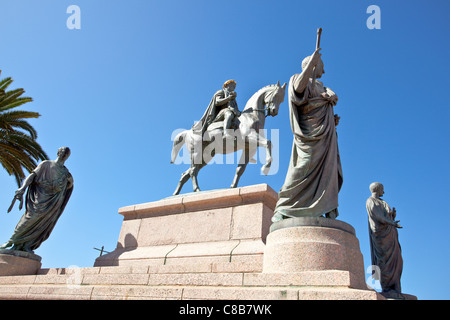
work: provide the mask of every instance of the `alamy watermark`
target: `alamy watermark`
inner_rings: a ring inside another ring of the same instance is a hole
[[[81,287],[82,279],[82,275],[81,268],[76,265],[72,265],[64,269],[67,275],[68,273],[69,275],[66,281],[66,286],[67,288],[75,290],[80,288]]]
[[[367,8],[366,13],[368,14],[372,14],[367,18],[366,23],[367,28],[371,30],[376,29],[381,29],[381,10],[379,6],[375,5],[371,5]]]
[[[66,23],[66,25],[69,30],[72,30],[77,29],[77,30],[81,29],[81,10],[79,6],[75,5],[70,5],[69,7],[68,5],[66,12],[68,14],[72,14],[67,18]]]
[[[174,150],[172,156],[172,163],[177,164],[201,165],[205,163],[209,165],[216,164],[235,164],[258,163],[270,166],[270,171],[263,174],[273,175],[277,173],[279,168],[279,129],[264,129],[256,130],[252,129],[243,134],[238,130],[227,130],[227,139],[221,130],[214,134],[207,132],[202,136],[197,134],[193,134],[191,130],[177,129],[172,132],[171,139],[174,143]]]
[[[81,29],[81,8],[77,5],[71,5],[67,7],[66,13],[71,15],[66,19],[66,25],[69,30],[77,30]],[[366,19],[366,24],[367,28],[371,30],[376,29],[381,29],[381,8],[377,5],[371,5],[366,8],[366,13],[371,15]]]
[[[372,265],[366,268],[366,274],[369,274],[370,276],[366,278],[366,284],[368,288],[369,289],[376,290],[380,290],[381,288],[380,280],[381,278],[381,272],[380,268],[376,265]]]

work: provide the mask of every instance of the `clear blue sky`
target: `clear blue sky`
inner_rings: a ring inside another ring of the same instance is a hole
[[[449,211],[448,207],[450,114],[449,83],[449,1],[284,1],[139,0],[117,1],[90,0],[52,1],[0,0],[0,67],[3,77],[14,77],[14,88],[22,87],[35,100],[20,109],[40,112],[42,116],[31,122],[39,134],[38,141],[53,160],[59,147],[65,145],[72,149],[72,155],[66,163],[75,180],[74,192],[51,237],[35,252],[42,256],[43,267],[92,266],[98,254],[92,247],[115,248],[123,218],[117,212],[120,207],[157,200],[172,195],[181,173],[189,166],[170,164],[171,136],[175,129],[188,128],[201,117],[213,93],[229,78],[237,81],[238,104],[242,108],[253,93],[267,84],[288,82],[291,75],[299,72],[302,59],[314,51],[317,27],[323,27],[321,48],[326,73],[321,80],[340,96],[335,110],[341,117],[338,134],[345,183],[340,194],[340,219],[355,227],[366,267],[371,264],[365,201],[370,195],[368,185],[377,180],[385,185],[385,200],[397,209],[397,216],[404,228],[399,230],[404,262],[402,285],[404,292],[416,295],[421,299],[449,299]],[[286,100],[281,106],[277,118],[267,118],[266,129],[279,129],[279,168],[275,175],[263,176],[259,173],[261,163],[249,165],[239,186],[266,183],[278,192],[283,184],[290,157],[292,141]],[[0,243],[9,238],[22,213],[15,208],[10,214],[5,214],[17,187],[13,179],[0,169]],[[229,187],[236,165],[215,165],[204,168],[199,175],[200,187],[204,190]],[[68,30],[66,8],[73,3],[81,8],[81,30]],[[366,8],[373,3],[381,8],[381,30],[368,30]],[[182,192],[192,192],[192,183],[188,182]]]

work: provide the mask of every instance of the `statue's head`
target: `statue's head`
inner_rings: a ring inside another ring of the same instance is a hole
[[[381,183],[377,182],[374,182],[370,184],[369,188],[372,194],[374,194],[379,197],[383,195],[384,193],[384,187]]]
[[[234,91],[236,87],[236,81],[231,79],[231,80],[226,81],[223,85],[224,90],[226,88],[230,91]]]
[[[317,79],[319,79],[325,73],[324,69],[324,65],[322,60],[320,57],[319,61],[314,70],[316,80]],[[305,69],[309,62],[311,58],[311,56],[307,56],[309,57],[304,58],[302,62],[302,70],[306,70]]]
[[[68,159],[71,153],[71,151],[69,147],[60,147],[57,152],[57,156],[64,161]]]

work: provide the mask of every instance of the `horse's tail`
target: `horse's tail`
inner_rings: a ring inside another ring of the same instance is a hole
[[[173,145],[171,157],[171,163],[174,163],[181,148],[184,145],[185,141],[186,134],[188,133],[188,130],[186,130],[176,135],[176,136],[174,140]]]

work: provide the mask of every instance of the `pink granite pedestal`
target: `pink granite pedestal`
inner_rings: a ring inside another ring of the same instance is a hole
[[[342,288],[339,294],[345,297],[353,296],[352,289],[369,291],[365,282],[363,258],[359,246],[359,242],[355,235],[355,231],[352,226],[342,221],[319,217],[302,217],[286,219],[273,224],[268,235],[264,254],[263,273],[278,274],[292,274],[308,272],[312,274],[321,274],[321,282],[316,284],[317,288],[334,287],[336,281],[335,276],[345,274],[352,280],[347,288]],[[374,299],[383,299],[380,295],[371,290]]]
[[[363,259],[353,227],[341,221],[322,218],[288,219],[272,224],[271,219],[279,195],[266,184],[231,189],[216,190],[180,195],[153,202],[129,206],[118,210],[124,217],[117,247],[114,251],[96,259],[94,267],[107,268],[131,268],[138,271],[145,268],[149,274],[148,285],[176,284],[183,287],[182,299],[244,299],[254,297],[276,299],[385,299],[380,294],[367,288],[364,276]]]
[[[5,249],[0,249],[0,276],[32,275],[36,275],[41,266],[41,257],[32,253],[25,252]]]
[[[299,221],[287,219],[272,225],[271,218],[279,195],[265,183],[233,189],[207,191],[170,197],[157,201],[119,208],[119,212],[124,218],[115,250],[96,259],[94,267],[41,269],[33,275],[0,275],[0,299],[171,299],[192,300],[196,299],[247,300],[357,299],[362,300],[386,299],[381,295],[365,286],[362,265],[362,256],[352,227],[340,221],[324,220]]]
[[[96,259],[94,266],[161,265],[184,265],[188,264],[207,265],[211,263],[240,262],[247,267],[252,264],[261,266],[264,249],[264,242],[269,230],[274,207],[278,198],[277,193],[266,184],[260,184],[246,187],[190,193],[182,195],[169,197],[158,201],[120,208],[119,212],[124,218],[118,241],[117,248],[112,252]]]

